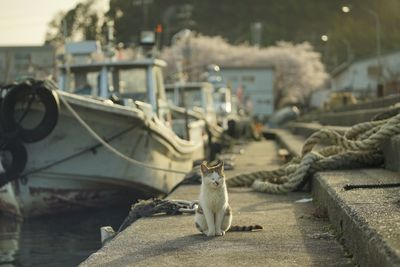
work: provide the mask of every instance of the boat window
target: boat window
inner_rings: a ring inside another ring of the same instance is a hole
[[[136,69],[119,69],[119,79],[118,86],[119,92],[121,96],[128,96],[140,101],[149,102],[147,92],[146,69],[134,68]]]
[[[169,90],[167,91],[166,92],[166,96],[169,103],[174,103],[175,95],[174,97],[174,92],[173,90]]]
[[[227,98],[226,99],[226,94],[225,93],[221,93],[219,101],[222,103],[226,102]]]
[[[200,107],[202,107],[202,97],[200,88],[185,88],[184,93],[184,99],[182,99],[181,97],[182,102],[184,100],[187,108]]]
[[[70,81],[71,81],[70,87],[72,92],[78,94],[87,95],[91,95],[96,93],[98,89],[99,83],[99,73],[97,72],[75,72],[71,74],[70,78],[71,77]]]

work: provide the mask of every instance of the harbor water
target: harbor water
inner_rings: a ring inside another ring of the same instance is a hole
[[[31,219],[20,222],[4,217],[0,217],[0,267],[50,266],[52,267],[56,266],[65,267],[76,266],[90,255],[101,247],[100,238],[100,226],[110,225],[117,229],[128,213],[129,206],[114,208],[108,208],[104,210],[56,215],[49,217]]]

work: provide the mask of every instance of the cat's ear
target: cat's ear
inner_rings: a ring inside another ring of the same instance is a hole
[[[224,162],[220,160],[219,159],[215,167],[219,170],[223,170],[224,166]]]
[[[221,161],[219,167],[219,173],[222,175],[224,175],[224,163],[225,162]]]
[[[203,174],[208,172],[209,170],[207,166],[207,162],[205,161],[203,161],[200,167],[201,169],[201,171]]]

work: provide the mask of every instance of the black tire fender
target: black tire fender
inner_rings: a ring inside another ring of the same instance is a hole
[[[22,143],[16,140],[9,140],[0,150],[10,152],[12,159],[11,165],[6,166],[2,164],[5,171],[0,174],[0,187],[4,186],[7,183],[18,178],[18,176],[24,169],[26,165],[27,161],[27,153],[26,149]]]
[[[16,85],[5,96],[1,110],[1,118],[3,127],[6,132],[16,132],[18,137],[27,143],[31,143],[39,141],[49,135],[57,124],[59,111],[59,103],[57,95],[51,90],[47,88],[40,82],[32,85],[27,82]],[[26,129],[19,125],[14,116],[16,106],[21,96],[27,95],[35,93],[43,105],[45,110],[45,114],[39,124],[34,129]]]

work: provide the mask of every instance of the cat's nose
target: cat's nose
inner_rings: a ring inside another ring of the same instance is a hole
[[[219,183],[218,181],[214,181],[215,185],[217,185],[218,187]]]

